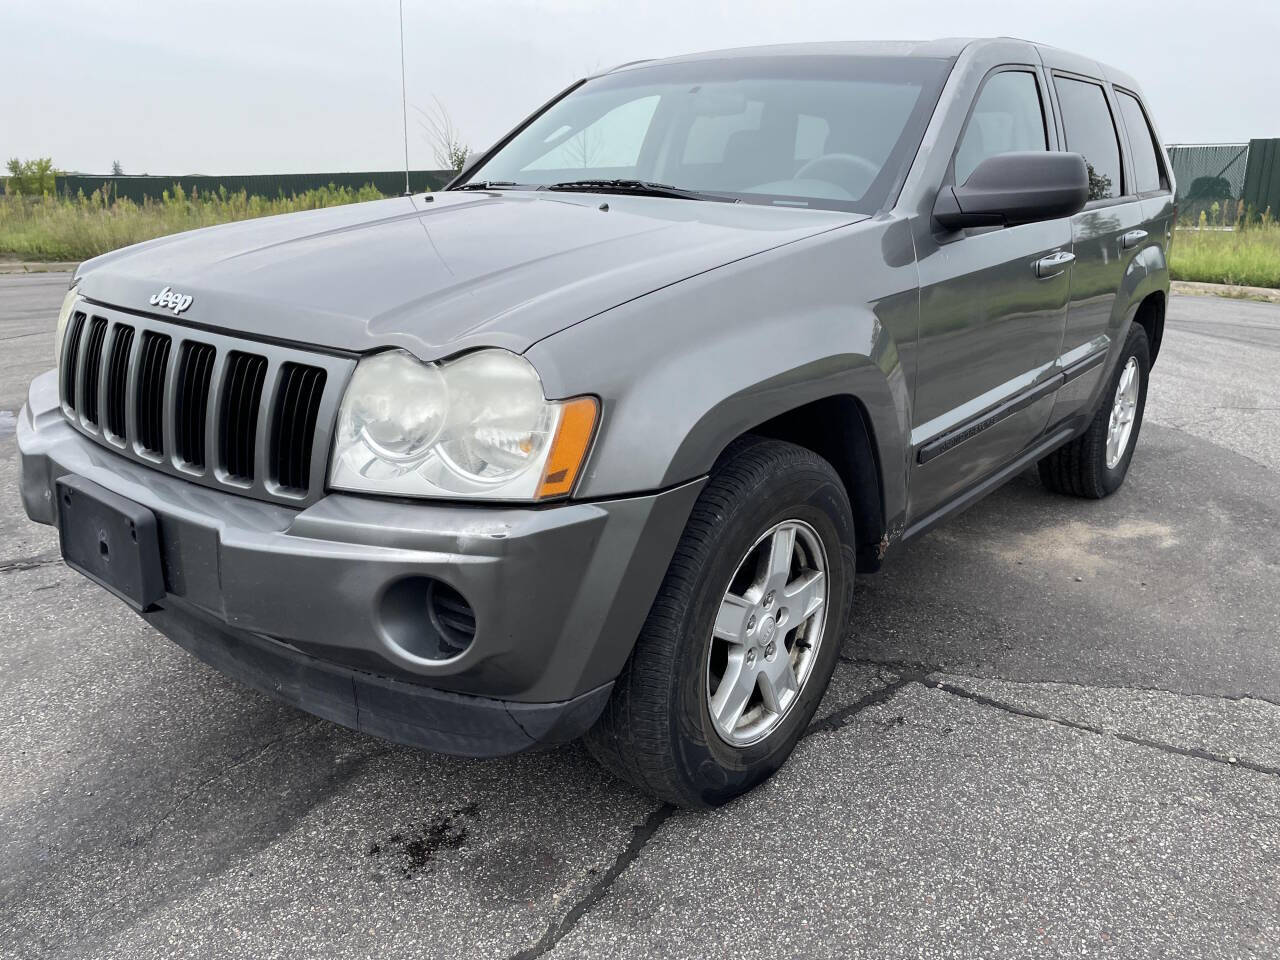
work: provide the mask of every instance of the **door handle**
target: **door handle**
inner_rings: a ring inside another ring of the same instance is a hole
[[[1035,262],[1035,270],[1037,278],[1048,278],[1059,275],[1065,270],[1067,265],[1074,261],[1075,257],[1074,253],[1061,251],[1041,258]]]
[[[1128,249],[1134,247],[1143,240],[1147,238],[1148,234],[1146,230],[1136,229],[1123,234],[1121,239],[1122,245],[1122,249]]]

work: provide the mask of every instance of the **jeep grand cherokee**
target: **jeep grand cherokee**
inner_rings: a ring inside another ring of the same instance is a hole
[[[855,611],[855,574],[875,571],[886,554],[1035,463],[1051,491],[1098,498],[1117,490],[1131,464],[1170,284],[1166,260],[1175,211],[1168,165],[1136,82],[1110,67],[1049,47],[1004,39],[890,44],[829,43],[727,51],[629,64],[571,85],[438,192],[208,228],[139,244],[82,264],[57,321],[57,369],[34,380],[18,426],[23,504],[33,520],[58,526],[65,561],[132,605],[155,628],[223,672],[317,715],[394,741],[476,757],[582,737],[609,769],[674,804],[715,805],[754,786],[782,764],[814,715]]]

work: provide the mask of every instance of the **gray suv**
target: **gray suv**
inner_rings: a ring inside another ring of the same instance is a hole
[[[155,628],[224,673],[324,718],[395,741],[458,755],[491,756],[579,738],[612,771],[673,804],[716,805],[754,786],[783,763],[816,711],[851,621],[855,574],[875,572],[887,553],[1036,463],[1049,490],[1097,499],[1122,485],[1138,438],[1149,370],[1159,350],[1169,286],[1166,261],[1175,211],[1169,167],[1135,81],[1092,60],[1026,42],[1003,39],[762,47],[627,64],[570,86],[474,162],[444,191],[198,230],[107,254],[79,268],[57,322],[57,369],[35,379],[18,425],[23,503],[32,520],[58,526],[65,561],[130,604]]]

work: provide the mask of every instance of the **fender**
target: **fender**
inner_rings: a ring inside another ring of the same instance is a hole
[[[1163,247],[1154,238],[1133,255],[1125,271],[1116,299],[1108,332],[1111,337],[1104,373],[1098,377],[1096,387],[1089,408],[1093,408],[1105,384],[1109,384],[1129,329],[1141,304],[1150,293],[1162,292],[1167,300],[1170,286],[1168,266]]]
[[[601,425],[576,496],[602,498],[668,488],[707,473],[722,450],[735,438],[770,419],[812,401],[843,394],[857,397],[867,413],[879,453],[886,529],[895,530],[905,510],[909,424],[919,300],[914,250],[906,221],[883,216],[790,244],[671,285],[538,342],[527,354],[541,374],[549,398],[596,392],[602,402]],[[868,302],[865,291],[893,291]],[[785,288],[775,282],[779,276],[790,278]]]

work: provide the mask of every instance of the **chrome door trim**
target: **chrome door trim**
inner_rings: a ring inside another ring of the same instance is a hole
[[[1110,344],[1110,336],[1103,335],[1060,356],[1052,363],[1028,372],[913,430],[912,438],[917,464],[924,464],[1049,395],[1104,361]]]

